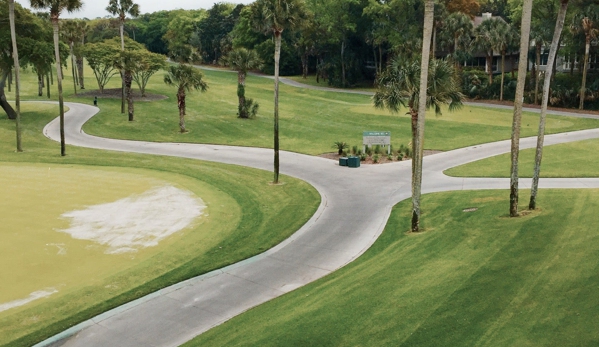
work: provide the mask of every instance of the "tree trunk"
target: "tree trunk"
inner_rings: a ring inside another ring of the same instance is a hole
[[[55,55],[56,67],[57,75],[56,77],[58,89],[59,106],[60,128],[61,150],[61,156],[66,156],[66,148],[64,128],[64,105],[62,85],[62,81],[61,64],[59,46],[59,28],[58,15],[52,15],[51,21],[52,19],[54,41]]]
[[[425,7],[423,38],[422,54],[419,97],[416,136],[416,141],[413,145],[413,170],[412,193],[412,213],[411,228],[412,232],[416,232],[420,231],[420,217],[421,211],[420,207],[422,176],[423,152],[424,131],[426,107],[428,78],[428,72],[430,57],[430,46],[434,22],[434,0],[426,0]]]
[[[74,90],[74,94],[77,95],[77,82],[75,70],[75,60],[73,47],[74,43],[72,42],[70,42],[70,48],[71,62],[71,66],[73,81]]]
[[[85,89],[84,84],[84,62],[83,57],[76,57],[76,62],[78,73],[79,83],[80,89]]]
[[[274,31],[275,41],[275,54],[274,59],[275,63],[274,76],[274,179],[273,183],[278,185],[279,181],[279,112],[278,105],[279,83],[279,68],[280,60],[281,42],[281,38],[282,32],[278,31]]]
[[[510,51],[510,59],[511,71],[511,75],[512,79],[515,78],[515,65],[514,56],[513,52]]]
[[[40,74],[38,74],[38,95],[39,97],[43,96],[44,82],[44,76]]]
[[[125,85],[127,104],[128,118],[129,122],[134,120],[134,103],[131,85],[132,87],[132,76],[130,71],[126,71],[125,74]]]
[[[307,78],[308,70],[308,55],[305,51],[301,56],[302,70],[302,78],[305,79]]]
[[[50,74],[47,73],[46,76],[46,82],[47,98],[50,99],[51,97],[50,84]]]
[[[502,58],[501,77],[500,96],[500,101],[503,101],[504,91],[505,64],[505,50],[502,50]]]
[[[346,87],[346,83],[345,64],[344,56],[345,44],[345,40],[344,38],[341,44],[341,59],[342,77],[342,87]]]
[[[378,45],[379,55],[378,75],[382,74],[382,48],[380,44]]]
[[[534,76],[535,78],[534,102],[535,105],[539,104],[538,103],[538,93],[539,87],[540,73],[541,55],[541,51],[542,47],[541,43],[537,43],[536,46],[536,59],[535,64],[536,68],[535,70],[536,72]]]
[[[5,87],[8,76],[10,74],[10,70],[2,70],[2,75],[0,78],[0,105],[7,115],[9,120],[10,119],[12,120],[16,119],[16,113],[14,109],[12,107],[7,101],[5,93]]]
[[[18,52],[15,28],[14,0],[9,0],[9,16],[11,36],[13,52],[13,56],[15,75],[15,94],[16,116],[16,140],[17,152],[22,152],[21,128],[21,124],[20,99],[20,69]]]
[[[179,110],[179,120],[180,132],[185,134],[186,130],[185,125],[185,121],[184,117],[186,112],[186,105],[185,101],[186,97],[185,91],[183,88],[179,88],[177,95],[178,106]]]
[[[526,80],[526,73],[519,73],[518,76],[516,92],[514,104],[514,111],[511,136],[511,164],[510,187],[510,216],[514,217],[518,216],[518,168],[519,146],[524,89]],[[519,61],[519,71],[526,71],[527,59],[531,22],[532,0],[524,0],[521,30],[520,56]]]
[[[553,70],[546,71],[544,83],[540,118],[535,160],[535,164],[531,189],[531,195],[529,205],[529,209],[532,210],[536,209],[536,202],[542,157],[545,131],[545,125],[551,80],[553,75]],[[559,47],[561,34],[563,29],[569,0],[562,0],[550,49],[547,66],[554,65]]]
[[[586,91],[586,83],[588,67],[589,55],[591,38],[588,35],[586,39],[584,62],[582,72],[582,80],[580,92],[580,98],[579,109],[582,110],[584,109],[584,103]]]
[[[120,74],[121,74],[122,83],[121,98],[121,114],[125,113],[125,74],[124,70],[121,70]],[[124,22],[125,21],[121,20],[120,25],[121,48],[121,52],[125,50],[124,43]]]
[[[247,110],[245,106],[245,75],[242,71],[238,71],[238,88],[237,92],[239,105],[238,106],[238,113],[239,113],[238,117],[241,118],[248,118],[248,115]]]
[[[487,70],[488,76],[488,83],[490,86],[493,82],[493,75],[492,62],[493,58],[492,54],[490,55],[487,54],[486,58],[488,71]]]

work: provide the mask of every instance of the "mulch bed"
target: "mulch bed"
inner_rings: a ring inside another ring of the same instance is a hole
[[[379,154],[379,162],[375,164],[372,157],[368,157],[365,161],[361,161],[361,165],[368,164],[372,164],[376,165],[380,164],[384,164],[393,162],[397,162],[397,157],[395,156],[392,158],[395,160],[389,161],[387,158],[386,152],[385,154]],[[338,152],[333,152],[329,153],[324,153],[318,156],[325,158],[333,160],[338,162],[338,161],[341,156],[336,153]],[[424,150],[423,153],[424,156],[432,155],[434,154],[444,152],[437,150]],[[412,158],[403,158],[403,161],[410,160]]]

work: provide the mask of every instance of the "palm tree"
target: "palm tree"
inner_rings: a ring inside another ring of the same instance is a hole
[[[14,65],[15,75],[15,97],[16,119],[16,132],[17,152],[22,152],[21,130],[20,119],[20,69],[18,52],[17,45],[15,25],[14,0],[9,0],[9,17],[12,45]]]
[[[77,75],[75,67],[76,63],[75,61],[74,46],[75,42],[79,40],[80,34],[78,26],[75,20],[70,20],[62,22],[61,33],[64,39],[69,45],[71,60],[71,67],[73,80],[74,92],[77,96]]]
[[[307,16],[307,12],[303,0],[257,0],[251,6],[251,20],[253,26],[256,30],[268,35],[272,33],[274,36],[275,42],[274,63],[275,61],[274,74],[274,179],[273,183],[278,184],[279,176],[279,112],[278,108],[279,74],[279,70],[281,46],[281,37],[284,30],[299,27],[304,21]]]
[[[186,132],[184,117],[186,112],[186,106],[185,102],[186,96],[186,92],[193,90],[199,90],[204,93],[207,90],[208,86],[204,80],[203,82],[203,74],[197,69],[189,65],[183,64],[171,65],[167,70],[167,74],[164,78],[164,82],[168,85],[176,86],[177,90],[177,97],[179,113],[179,124],[181,134]]]
[[[503,101],[504,88],[505,72],[505,58],[507,50],[515,36],[512,26],[502,20],[495,20],[494,30],[491,37],[492,39],[491,43],[494,50],[501,52],[501,74],[500,97],[500,101]]]
[[[553,69],[547,68],[543,88],[542,105],[539,126],[539,130],[536,149],[535,162],[531,192],[531,196],[529,204],[529,209],[533,211],[536,207],[536,201],[542,156],[545,130],[545,124],[551,79]],[[561,35],[564,25],[569,0],[561,0],[560,10],[559,8],[558,16],[548,58],[547,67],[553,66],[556,57]]]
[[[473,26],[472,21],[469,16],[461,12],[455,12],[450,14],[445,22],[445,28],[447,33],[451,34],[453,40],[452,51],[452,57],[457,68],[459,68],[461,59],[459,52],[464,51],[463,46],[463,42],[466,40],[470,40],[473,30]]]
[[[496,29],[497,23],[501,20],[497,19],[487,19],[482,22],[474,31],[474,39],[471,44],[472,50],[477,51],[482,51],[485,53],[487,69],[488,79],[488,84],[491,85],[493,81],[493,71],[492,67],[493,59],[493,37]]]
[[[113,15],[118,16],[119,21],[120,25],[121,50],[124,51],[125,50],[124,37],[124,25],[127,15],[134,17],[139,16],[140,12],[138,4],[134,4],[132,0],[110,0],[106,11]],[[121,71],[122,83],[122,88],[121,113],[125,113],[125,80],[129,77],[125,76],[125,71]]]
[[[396,57],[389,64],[377,81],[378,88],[373,98],[374,107],[387,109],[394,113],[400,112],[401,107],[407,107],[411,118],[411,124],[413,151],[415,156],[418,148],[414,144],[418,144],[418,122],[422,120],[418,103],[420,99],[420,85],[421,67],[418,61],[407,62],[400,57]],[[449,105],[449,110],[453,111],[461,106],[464,99],[459,82],[455,75],[456,69],[450,62],[443,60],[431,60],[428,70],[428,86],[426,94],[426,108],[434,108],[436,114],[441,115],[441,106],[445,104]],[[412,171],[413,183],[415,182],[414,177],[418,168],[416,160],[412,160]],[[417,228],[420,223],[416,223]]]
[[[510,188],[510,216],[514,217],[518,216],[518,162],[519,150],[520,130],[522,111],[525,82],[526,76],[525,72],[527,67],[527,56],[529,44],[531,23],[532,3],[533,0],[524,0],[522,16],[519,65],[518,70],[519,71],[514,104],[514,112],[512,125],[511,142],[511,165]]]
[[[59,18],[62,11],[72,12],[81,8],[84,3],[80,0],[30,0],[31,7],[35,9],[44,9],[48,8],[50,11],[50,18],[53,26],[54,46],[55,50],[56,74],[57,83],[59,98],[60,126],[61,150],[61,157],[66,155],[64,127],[64,104],[62,86],[62,80],[61,63],[59,47]]]
[[[586,83],[588,68],[590,48],[591,42],[599,36],[599,15],[592,10],[587,13],[582,13],[575,17],[571,30],[574,33],[584,33],[585,37],[585,46],[584,65],[582,71],[582,81],[580,91],[580,97],[579,108],[580,110],[584,109],[584,101],[586,93]]]
[[[245,81],[248,70],[257,69],[262,66],[262,62],[255,50],[249,50],[245,48],[239,48],[230,52],[227,57],[226,61],[230,67],[238,72],[238,87],[237,94],[239,99],[238,114],[238,118],[248,118],[255,115],[259,104],[254,104],[251,99],[246,100],[245,95]]]

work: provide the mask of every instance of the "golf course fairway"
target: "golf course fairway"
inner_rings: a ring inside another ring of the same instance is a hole
[[[224,230],[234,228],[240,219],[239,206],[235,200],[212,186],[186,176],[142,169],[69,165],[0,163],[0,196],[9,197],[0,202],[4,217],[0,235],[0,263],[9,265],[0,268],[0,322],[24,310],[35,312],[35,308],[51,304],[56,310],[73,303],[68,295],[83,290],[99,298],[113,295],[118,291],[168,270],[168,265],[183,259],[191,253],[205,251],[213,247]],[[29,324],[45,318],[46,309],[29,316]],[[7,337],[5,329],[0,327],[0,335]],[[160,224],[164,218],[169,219],[168,224]],[[193,249],[187,245],[197,245]]]

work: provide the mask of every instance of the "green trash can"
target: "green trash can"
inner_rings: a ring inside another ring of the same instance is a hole
[[[339,166],[348,166],[348,158],[346,157],[340,157],[339,160]]]
[[[352,156],[347,159],[347,166],[352,168],[356,168],[360,167],[360,158],[358,157]]]

